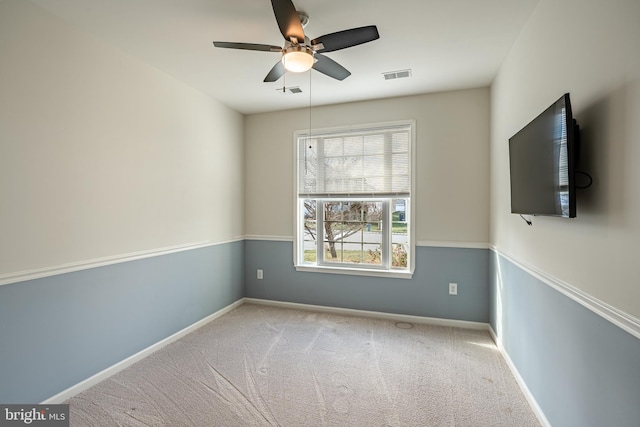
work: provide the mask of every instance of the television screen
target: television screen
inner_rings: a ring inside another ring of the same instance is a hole
[[[577,145],[576,139],[579,131],[572,116],[569,94],[566,93],[521,130],[509,139],[510,180],[511,186],[511,213],[571,217],[576,217],[574,170],[574,158]]]

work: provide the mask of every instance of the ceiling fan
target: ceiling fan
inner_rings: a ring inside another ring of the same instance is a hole
[[[263,82],[274,82],[284,75],[286,71],[303,72],[312,68],[326,75],[339,80],[343,80],[351,74],[347,69],[323,54],[334,51],[355,46],[375,40],[379,38],[379,33],[375,25],[350,29],[324,35],[311,40],[304,34],[303,26],[308,22],[308,15],[296,10],[291,0],[271,0],[274,13],[280,30],[285,39],[284,47],[260,44],[213,41],[214,46],[222,48],[275,52],[281,53],[282,57],[274,66],[266,76]]]

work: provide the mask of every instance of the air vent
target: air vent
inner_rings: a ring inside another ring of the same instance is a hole
[[[298,87],[283,87],[276,89],[276,91],[283,95],[290,94],[298,94],[304,92]]]
[[[403,78],[407,78],[412,76],[412,73],[410,69],[406,70],[403,70],[383,73],[385,80],[391,80]]]

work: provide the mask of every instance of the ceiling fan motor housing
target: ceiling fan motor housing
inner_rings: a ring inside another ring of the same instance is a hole
[[[303,72],[308,70],[314,65],[313,49],[305,43],[304,45],[287,43],[282,51],[282,63],[286,69],[292,72]]]

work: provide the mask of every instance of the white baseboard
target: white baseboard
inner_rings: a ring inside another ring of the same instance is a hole
[[[305,304],[279,301],[250,298],[245,297],[244,302],[260,305],[318,311],[328,313],[376,318],[401,322],[428,324],[478,330],[490,330],[489,324],[480,322],[467,321],[408,315],[371,311]]]
[[[40,404],[59,404],[119,372],[130,366],[160,349],[231,311],[244,303],[243,298],[233,303],[204,318],[160,341],[117,363],[101,371],[81,382],[45,400]]]
[[[488,330],[497,347],[505,360],[530,406],[538,420],[543,427],[551,427],[550,423],[547,419],[544,413],[540,407],[524,381],[514,363],[513,363],[498,337],[491,326],[489,326]]]

